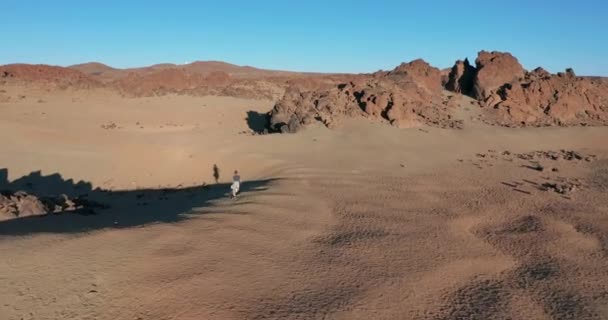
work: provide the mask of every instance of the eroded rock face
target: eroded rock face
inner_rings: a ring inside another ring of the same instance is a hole
[[[471,94],[473,89],[476,73],[476,68],[470,65],[468,59],[463,60],[465,61],[460,60],[456,61],[455,65],[451,70],[448,76],[448,80],[446,84],[446,89],[457,93],[461,93],[467,95]]]
[[[20,217],[43,215],[47,213],[47,211],[43,203],[36,197],[23,192],[15,192],[14,194],[0,195],[0,221]]]
[[[432,92],[438,92],[442,90],[442,75],[440,70],[429,65],[428,63],[421,59],[417,59],[407,63],[403,63],[390,72],[389,75],[402,75],[408,77],[419,86],[424,88]]]
[[[476,60],[476,68],[477,70],[473,87],[473,96],[479,100],[492,104],[494,100],[498,98],[497,93],[502,86],[524,77],[525,71],[519,61],[509,53],[480,51]]]
[[[476,68],[468,65],[467,61],[458,61],[453,68],[446,85],[446,89],[465,94],[470,90],[470,94],[480,102],[487,122],[507,126],[515,126],[528,125],[537,126],[560,125],[608,125],[608,84],[604,79],[577,77],[572,68],[554,75],[541,68],[526,72],[516,58],[508,53],[481,51],[476,60]]]
[[[358,77],[346,83],[340,84],[329,89],[302,91],[295,87],[289,88],[282,99],[275,106],[270,115],[270,130],[285,133],[293,133],[312,123],[319,122],[330,128],[336,125],[344,118],[362,117],[379,121],[387,122],[397,127],[413,127],[425,124],[442,127],[459,127],[458,122],[452,120],[447,107],[442,102],[442,76],[439,70],[430,66],[422,60],[417,60],[402,65],[389,72],[379,72],[366,77]]]
[[[39,197],[35,195],[29,194],[23,191],[5,192],[0,195],[0,221],[31,216],[41,216],[49,214],[54,214],[85,209],[89,209],[95,207],[104,207],[100,205],[80,198],[72,199],[65,195],[61,195],[56,197]]]
[[[505,85],[498,93],[500,99],[488,105],[496,120],[502,123],[545,126],[550,125],[608,125],[608,84],[602,81],[595,81],[591,79],[576,77],[571,69],[563,73],[553,75],[540,68],[528,73],[522,79]]]

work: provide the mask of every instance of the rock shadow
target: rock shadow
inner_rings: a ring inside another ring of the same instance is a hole
[[[214,206],[214,200],[227,199],[230,188],[230,183],[222,183],[211,185],[204,184],[195,186],[170,188],[127,190],[105,190],[92,187],[92,183],[83,181],[76,182],[71,179],[64,179],[59,173],[43,176],[39,170],[10,182],[8,180],[8,168],[0,169],[0,190],[9,191],[25,191],[35,196],[67,194],[84,198],[93,202],[103,204],[104,208],[94,210],[93,214],[84,215],[71,212],[67,212],[37,216],[18,217],[0,222],[0,237],[29,235],[41,233],[76,233],[87,232],[109,228],[119,229],[137,227],[155,223],[175,223],[209,212],[201,209]],[[248,194],[267,190],[272,183],[279,179],[263,179],[265,180],[245,181],[241,183],[241,198],[247,198]],[[235,204],[243,201],[238,199]]]
[[[247,116],[246,119],[248,127],[255,133],[260,134],[268,132],[270,124],[270,115],[267,113],[262,113],[252,110],[247,112]]]

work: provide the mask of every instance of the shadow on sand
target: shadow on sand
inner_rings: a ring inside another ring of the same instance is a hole
[[[246,120],[249,128],[254,132],[259,134],[263,132],[268,129],[269,124],[270,120],[270,117],[268,113],[261,113],[254,111],[248,111]]]
[[[105,209],[95,209],[95,215],[85,215],[68,212],[54,215],[17,218],[12,220],[0,221],[0,236],[17,236],[41,233],[75,233],[91,231],[107,228],[115,229],[136,227],[154,223],[174,223],[208,212],[199,209],[213,206],[213,200],[227,199],[231,184],[225,183],[178,188],[148,189],[109,191],[91,187],[91,183],[82,181],[76,182],[71,179],[64,180],[60,174],[43,176],[39,170],[9,183],[8,178],[8,169],[0,169],[0,191],[6,190],[15,191],[21,190],[37,196],[44,196],[65,194],[71,197],[82,197],[109,207]],[[255,181],[244,181],[241,185],[241,193],[245,196],[249,193],[266,190],[275,179],[268,179]],[[238,200],[235,205],[239,204],[242,200]]]

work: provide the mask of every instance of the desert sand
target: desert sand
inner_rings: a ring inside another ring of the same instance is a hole
[[[24,190],[35,195],[84,195],[102,206],[87,211],[26,217],[0,221],[0,319],[608,319],[608,126],[503,127],[493,125],[479,118],[481,110],[472,98],[443,91],[443,97],[451,96],[449,119],[460,121],[461,130],[424,124],[403,128],[361,118],[349,118],[330,128],[316,122],[293,134],[258,135],[263,115],[276,105],[273,100],[182,94],[127,97],[107,88],[48,90],[15,84],[3,86],[3,94],[11,98],[0,104],[0,190]],[[232,171],[238,169],[244,181],[238,201],[227,198]],[[219,182],[213,178],[213,165],[220,169]]]

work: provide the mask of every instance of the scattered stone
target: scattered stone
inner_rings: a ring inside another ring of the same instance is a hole
[[[119,128],[117,124],[113,122],[109,122],[111,123],[101,125],[101,128],[107,130],[117,129]]]
[[[71,198],[64,194],[54,197],[38,197],[23,191],[5,192],[0,195],[0,221],[29,216],[41,216],[51,214],[57,214],[65,212],[84,211],[82,212],[91,211],[95,208],[107,208],[107,206],[88,200],[83,197]]]
[[[543,182],[542,187],[545,191],[552,191],[563,195],[568,194],[575,191],[576,190],[576,186],[572,184],[566,183],[544,183]]]
[[[528,167],[528,168],[538,171],[542,172],[543,170],[544,172],[544,167],[540,164],[533,164],[529,166]]]
[[[597,157],[594,155],[584,155],[579,152],[568,150],[561,150],[559,151],[536,151],[527,153],[517,154],[517,157],[523,160],[550,160],[555,161],[559,160],[574,161],[579,161],[583,160],[588,161],[592,161]]]

